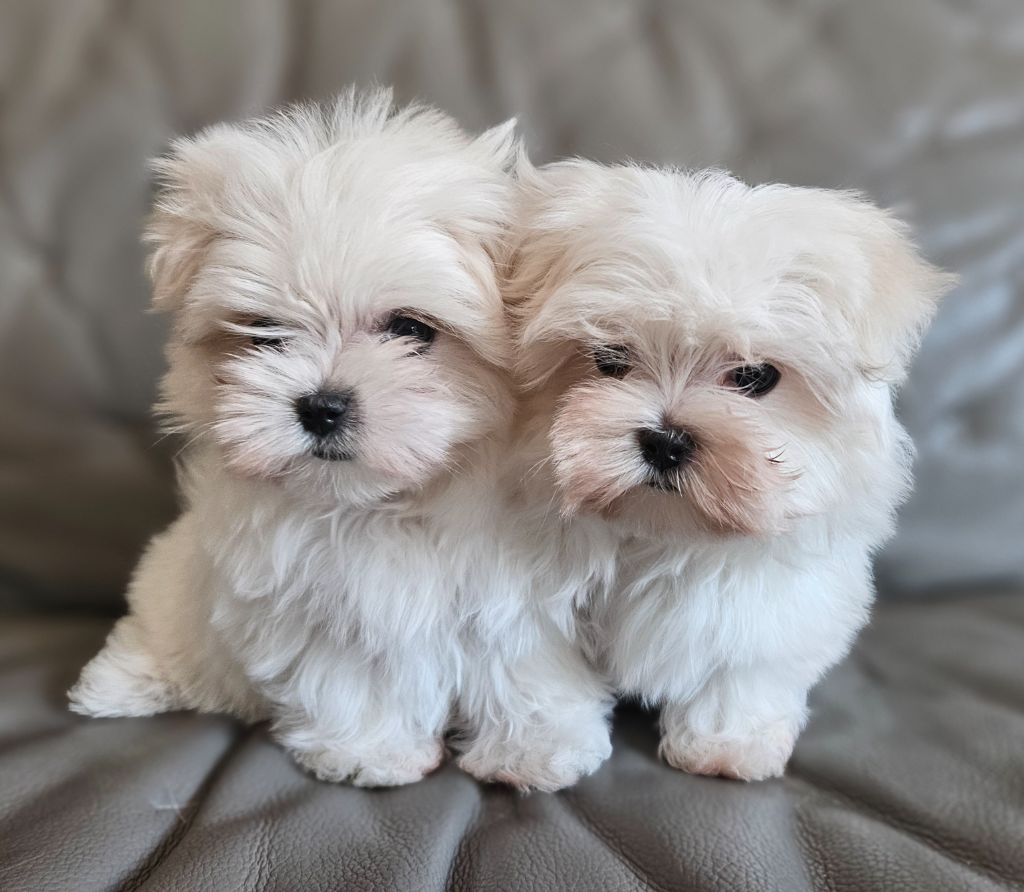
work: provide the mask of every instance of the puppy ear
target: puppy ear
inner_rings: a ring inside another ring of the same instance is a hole
[[[510,363],[507,328],[502,306],[499,279],[507,257],[509,228],[513,214],[514,183],[510,173],[522,151],[521,142],[516,132],[517,119],[511,119],[471,139],[462,158],[469,163],[461,168],[460,189],[444,195],[437,222],[458,246],[461,265],[475,283],[481,302],[474,305],[471,322],[467,317],[463,328],[474,335],[466,340],[477,354],[492,364],[504,367]]]
[[[517,186],[516,218],[511,243],[505,299],[512,308],[543,304],[547,293],[565,276],[564,262],[566,253],[586,215],[596,204],[602,178],[615,174],[609,169],[582,159],[572,159],[535,167],[525,153],[520,153],[516,160],[514,174]]]
[[[819,289],[836,295],[839,309],[853,330],[863,372],[892,384],[900,382],[927,326],[935,312],[940,298],[956,284],[957,277],[940,270],[923,259],[909,236],[906,224],[856,194],[819,192],[834,208],[824,218],[812,213],[808,220],[832,221],[809,235],[809,239],[820,242],[817,262],[821,266]]]
[[[153,308],[160,312],[176,311],[183,307],[187,293],[217,232],[216,213],[235,154],[235,142],[227,127],[214,127],[195,137],[182,138],[175,141],[166,155],[153,160],[151,165],[160,187],[142,239],[151,247],[147,268],[153,287]]]
[[[545,338],[553,303],[550,299],[573,273],[567,266],[568,248],[580,224],[579,211],[588,204],[584,199],[594,189],[594,178],[600,168],[592,162],[574,159],[536,167],[523,152],[516,160],[517,202],[509,249],[504,268],[502,291],[504,303],[517,347],[516,372],[525,387],[538,386],[568,359],[562,344]]]
[[[465,148],[464,161],[468,162],[460,171],[467,178],[462,180],[461,199],[455,197],[447,189],[442,197],[438,221],[464,248],[482,247],[488,256],[499,259],[506,243],[513,196],[513,185],[509,173],[521,151],[520,141],[515,131],[516,119],[511,119],[473,138]]]
[[[485,131],[473,140],[473,147],[483,155],[485,162],[504,173],[511,172],[523,151],[522,143],[516,131],[519,122],[514,117]]]

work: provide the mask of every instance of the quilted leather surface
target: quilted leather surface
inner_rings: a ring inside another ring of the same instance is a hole
[[[652,716],[624,708],[618,716],[614,756],[597,774],[566,793],[523,797],[503,789],[485,789],[449,765],[414,787],[372,792],[318,783],[298,771],[260,728],[247,730],[223,718],[171,715],[149,720],[85,720],[67,713],[62,694],[107,629],[101,621],[25,618],[5,622],[0,633],[0,887],[7,892],[87,892],[106,889],[189,890],[554,890],[893,890],[930,892],[1019,888],[1024,878],[1024,697],[1020,682],[1024,597],[974,597],[928,605],[886,605],[853,654],[816,693],[814,714],[785,779],[754,785],[686,776],[658,764]]]
[[[158,444],[148,413],[161,361],[162,321],[143,313],[147,298],[137,234],[150,197],[145,163],[172,135],[300,97],[326,97],[348,83],[377,79],[444,106],[474,129],[519,113],[538,160],[576,152],[603,159],[636,158],[689,165],[724,164],[747,178],[863,188],[882,202],[905,205],[930,256],[963,274],[963,285],[942,310],[903,398],[904,416],[920,447],[918,492],[904,513],[901,536],[882,559],[883,578],[892,588],[915,589],[977,579],[1024,579],[1024,475],[1018,472],[1024,441],[1024,163],[1024,9],[1017,0],[750,0],[617,3],[613,0],[409,0],[175,0],[7,0],[0,9],[0,582],[0,599],[30,604],[88,602],[114,606],[142,542],[173,513],[169,441]]]

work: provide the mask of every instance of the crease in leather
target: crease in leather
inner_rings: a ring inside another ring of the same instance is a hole
[[[1024,703],[1019,702],[1015,703],[1003,697],[996,696],[984,681],[972,681],[971,677],[960,675],[953,671],[943,678],[944,684],[942,689],[924,686],[904,687],[903,691],[913,691],[915,695],[923,696],[938,701],[940,694],[950,695],[954,694],[968,702],[987,706],[998,712],[1007,714],[1019,721],[1023,720]],[[943,666],[943,670],[948,670],[949,666]],[[955,683],[957,687],[952,687],[950,683]]]
[[[851,666],[855,666],[872,685],[877,687],[913,692],[916,697],[931,700],[944,699],[955,693],[968,702],[982,704],[1020,720],[1024,711],[1024,686],[1019,686],[1020,696],[1015,701],[994,691],[991,682],[974,671],[974,667],[960,662],[943,662],[929,661],[941,675],[922,683],[920,678],[909,677],[906,671],[888,671],[874,655],[862,647],[857,647],[845,658]],[[1002,618],[1003,623],[1012,623],[1017,627],[1019,635],[1024,639],[1024,624],[1020,623],[1018,614],[1011,614]],[[917,654],[912,662],[919,666],[926,660]],[[909,609],[915,610],[926,609],[923,604]],[[891,659],[894,649],[889,648],[886,653]]]
[[[240,888],[252,892],[257,892],[266,888],[272,875],[269,855],[271,831],[274,823],[274,818],[261,818],[258,824],[256,850],[250,862],[251,869],[247,871],[244,881],[240,884]]]
[[[236,737],[221,756],[210,768],[196,792],[179,814],[179,819],[154,848],[152,852],[121,886],[122,892],[136,892],[141,889],[155,871],[180,844],[189,833],[204,804],[229,764],[252,736],[254,726],[243,726],[236,731]]]
[[[574,818],[579,825],[606,850],[646,889],[650,889],[656,892],[673,892],[673,890],[662,886],[624,851],[618,850],[613,841],[592,822],[575,802],[572,793],[568,791],[550,795],[563,806],[564,811]]]
[[[482,796],[478,794],[473,806],[472,813],[467,816],[459,836],[458,842],[454,845],[451,853],[442,888],[454,892],[460,888],[458,884],[459,869],[466,866],[470,857],[470,851],[476,839],[476,834],[480,827],[480,821],[485,811],[484,802]]]
[[[34,746],[54,738],[59,738],[68,731],[69,725],[63,724],[58,726],[42,728],[22,734],[5,741],[0,741],[0,759],[13,752],[30,745]]]
[[[1011,888],[1018,888],[1021,878],[1006,874],[998,867],[984,863],[976,851],[971,850],[970,859],[961,859],[939,839],[929,835],[924,828],[915,826],[911,821],[899,818],[894,814],[888,814],[877,807],[832,783],[825,781],[811,773],[790,763],[786,771],[786,780],[804,785],[817,793],[831,798],[833,804],[853,812],[862,817],[884,826],[908,840],[928,850],[954,866],[974,873],[989,881],[1008,884]]]
[[[839,892],[839,888],[836,883],[828,859],[828,846],[820,844],[812,826],[804,821],[798,809],[794,821],[794,833],[798,847],[805,853],[809,853],[811,857],[805,859],[805,869],[811,874],[810,879],[813,886],[817,886],[817,880],[823,882],[827,892]]]

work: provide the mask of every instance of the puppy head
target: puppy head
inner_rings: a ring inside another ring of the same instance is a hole
[[[532,395],[533,412],[544,416],[563,513],[598,512],[642,531],[769,534],[785,530],[795,517],[824,513],[852,497],[873,500],[889,509],[906,487],[906,440],[892,415],[890,387],[900,381],[921,332],[950,279],[920,260],[897,221],[854,195],[781,186],[749,187],[720,172],[695,174],[573,161],[521,172],[521,212],[506,294],[520,346],[519,373]]]
[[[494,432],[509,414],[509,387],[502,372],[509,343],[492,258],[503,238],[511,201],[508,168],[516,149],[511,123],[471,140],[447,116],[422,106],[395,111],[388,91],[346,94],[331,108],[299,107],[250,124],[218,126],[175,144],[169,156],[156,164],[164,186],[148,231],[155,307],[176,315],[161,408],[186,436],[215,445],[233,473],[315,489],[336,498],[364,502],[418,487],[455,462],[460,449]]]

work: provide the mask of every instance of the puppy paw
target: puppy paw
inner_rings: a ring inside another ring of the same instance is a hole
[[[134,653],[108,646],[85,667],[78,681],[68,693],[69,707],[73,712],[94,717],[116,717],[149,716],[179,708],[179,704],[171,687],[159,675],[154,663],[144,653]]]
[[[546,734],[539,731],[528,739],[498,740],[477,739],[458,760],[459,767],[480,781],[506,784],[524,792],[532,790],[551,792],[571,786],[583,777],[596,771],[611,753],[611,744],[607,727],[603,725],[586,736],[564,729],[547,729]]]
[[[357,769],[349,780],[353,785],[361,787],[374,787],[397,786],[416,782],[439,768],[444,759],[445,751],[444,744],[439,740],[431,740],[414,749],[401,752],[383,752],[372,757],[362,759]]]
[[[445,754],[443,743],[439,740],[428,740],[405,749],[385,748],[360,750],[344,747],[326,747],[292,752],[297,762],[321,780],[329,782],[347,782],[360,787],[382,787],[399,786],[417,782],[440,766]]]
[[[757,781],[782,775],[794,748],[797,733],[792,722],[782,721],[764,727],[744,737],[726,737],[718,735],[700,735],[687,731],[665,735],[660,742],[659,754],[671,766],[689,773],[704,775],[721,776],[744,781]]]

